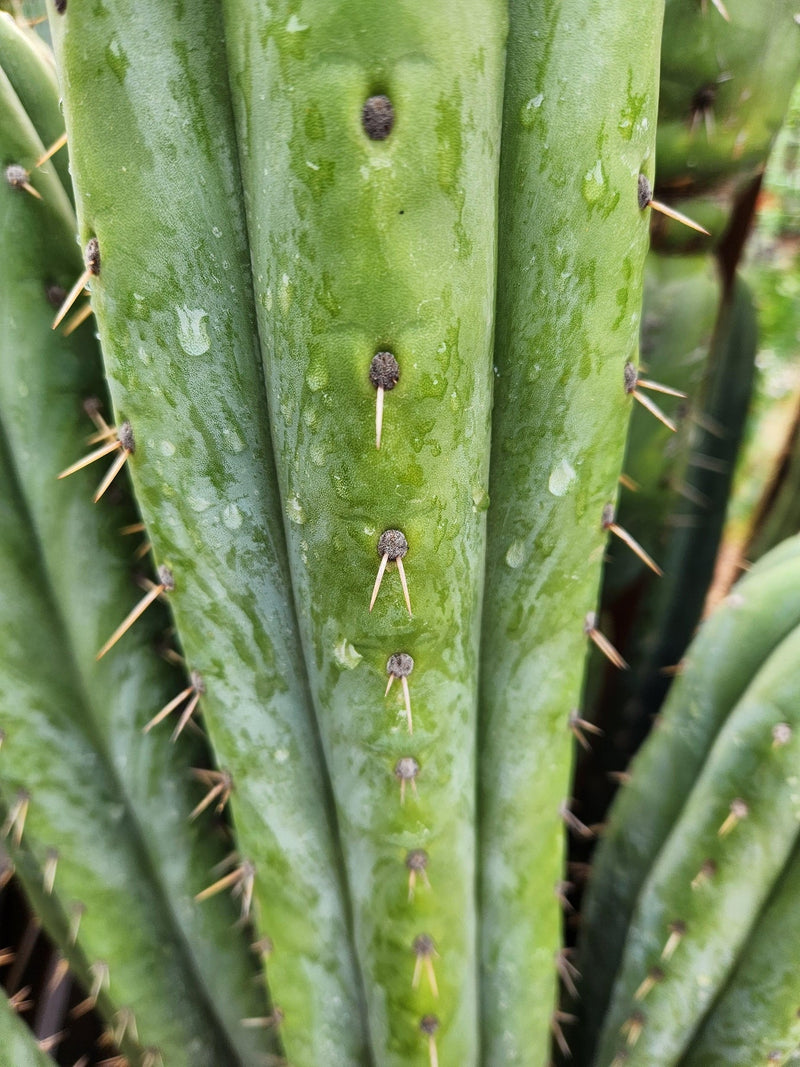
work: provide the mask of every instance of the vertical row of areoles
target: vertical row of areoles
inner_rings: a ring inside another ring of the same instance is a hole
[[[376,547],[380,562],[369,605],[369,612],[373,610],[388,563],[395,563],[398,570],[406,608],[411,618],[412,610],[403,561],[410,547],[405,536],[399,529],[386,529],[379,537]],[[381,349],[372,358],[367,375],[376,392],[375,442],[377,451],[381,448],[385,395],[394,389],[400,378],[400,366],[393,352]],[[369,96],[363,105],[361,115],[362,126],[368,138],[375,141],[384,141],[390,136],[395,123],[395,112],[390,98],[383,93]],[[438,999],[438,987],[435,976],[434,961],[438,954],[433,938],[425,932],[415,938],[411,947],[416,960],[411,985],[416,990],[425,975],[430,994]],[[385,696],[389,694],[393,681],[398,680],[402,688],[409,736],[414,734],[408,678],[414,667],[413,657],[405,651],[391,654],[386,665],[388,677]],[[405,864],[408,874],[408,902],[413,903],[418,880],[429,888],[427,869],[429,856],[425,850],[415,849],[406,853]],[[416,793],[416,780],[420,770],[419,762],[412,755],[397,759],[393,773],[399,784],[401,805],[405,803],[407,788]],[[420,1019],[419,1030],[427,1038],[430,1067],[439,1067],[435,1036],[440,1024],[437,1015],[427,1014]]]

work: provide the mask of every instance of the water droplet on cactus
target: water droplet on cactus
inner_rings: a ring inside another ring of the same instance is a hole
[[[184,307],[177,307],[178,323],[178,340],[181,347],[187,355],[200,355],[208,351],[211,345],[206,323],[209,314],[203,309],[195,309]]]
[[[548,489],[551,494],[557,497],[563,497],[569,490],[577,476],[573,467],[566,459],[562,459],[560,463],[551,471],[548,481]]]

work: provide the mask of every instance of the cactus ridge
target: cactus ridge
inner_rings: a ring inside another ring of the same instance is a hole
[[[796,667],[800,641],[800,626],[788,634],[766,660],[727,717],[716,738],[704,766],[642,889],[633,915],[596,1063],[607,1064],[623,1043],[618,1036],[633,1005],[633,993],[652,966],[664,960],[666,973],[649,994],[644,1008],[647,1021],[634,1045],[630,1040],[626,1063],[669,1064],[688,1046],[693,1033],[734,964],[738,952],[776,878],[788,858],[797,835],[797,812],[791,768],[796,760]],[[785,723],[791,728],[784,744],[775,744],[774,727]],[[746,882],[739,877],[742,869],[749,872]],[[693,989],[690,1006],[685,990]]]
[[[554,18],[552,4],[513,2],[505,89],[499,230],[501,235],[495,351],[496,369],[487,554],[487,589],[482,630],[480,737],[480,879],[484,1053],[487,1063],[522,1063],[548,1042],[558,995],[553,963],[561,944],[562,913],[558,896],[564,861],[562,814],[579,833],[587,831],[567,807],[573,750],[571,710],[581,703],[581,680],[573,665],[584,661],[590,638],[614,654],[590,615],[596,604],[605,540],[604,507],[614,501],[631,401],[624,389],[623,367],[636,364],[642,272],[648,224],[638,199],[640,176],[651,172],[657,87],[655,80],[662,5],[657,1],[641,6],[636,60],[609,66],[603,56],[622,53],[631,28],[629,5],[566,2]],[[593,304],[593,287],[611,286],[618,294],[617,306]],[[588,229],[598,235],[598,241],[582,240]]]
[[[800,854],[795,846],[793,854],[751,932],[739,956],[735,969],[681,1062],[684,1067],[716,1067],[721,1061],[734,1067],[749,1067],[754,1063],[785,1063],[800,1043],[800,1017],[798,1013],[797,946],[800,942],[800,910],[797,905],[800,892]]]
[[[201,673],[206,690],[199,703],[219,765],[232,779],[229,808],[239,844],[238,866],[222,875],[207,874],[201,907],[210,906],[209,892],[234,891],[251,910],[261,944],[269,937],[270,990],[281,1015],[281,1037],[293,1064],[362,1062],[366,1040],[336,838],[286,577],[285,550],[257,347],[240,178],[229,99],[218,79],[225,62],[216,4],[205,3],[186,11],[120,3],[98,20],[87,3],[73,0],[64,15],[51,20],[64,97],[82,240],[97,238],[103,268],[92,281],[92,297],[118,422],[130,421],[137,449],[127,462],[157,560],[174,574],[175,590],[168,595],[188,667]],[[168,702],[169,695],[146,711],[146,723]],[[147,743],[164,745],[155,728]],[[165,96],[153,97],[153,84],[165,87]],[[161,151],[166,140],[174,147],[166,160]],[[140,623],[119,641],[122,650]]]
[[[51,932],[89,987],[88,962],[107,961],[117,1006],[135,1004],[142,1009],[142,1033],[182,1063],[189,1057],[235,1057],[238,1042],[246,1059],[262,1041],[239,1030],[239,1017],[257,1012],[258,996],[250,984],[253,965],[245,945],[227,932],[232,915],[224,901],[202,915],[190,906],[192,886],[221,855],[217,842],[188,831],[185,821],[194,803],[194,789],[186,779],[184,760],[198,752],[193,744],[179,752],[144,744],[131,712],[172,684],[171,673],[151,652],[154,629],[149,625],[114,664],[94,665],[100,636],[131,596],[127,549],[116,532],[120,514],[104,506],[92,511],[85,475],[77,474],[74,486],[58,486],[55,476],[64,457],[82,446],[85,429],[81,400],[101,391],[102,375],[96,346],[86,331],[67,338],[52,332],[49,290],[74,275],[81,262],[73,241],[76,225],[69,202],[52,170],[38,175],[44,199],[35,200],[6,185],[0,187],[5,223],[2,232],[2,318],[12,326],[3,337],[0,365],[0,421],[3,443],[3,518],[4,620],[3,665],[15,697],[4,703],[5,745],[0,753],[12,846],[31,847],[41,869],[19,862],[20,874],[34,899],[55,895],[63,906]],[[43,145],[4,74],[0,73],[0,139],[3,158],[36,159]],[[86,907],[78,949],[72,949],[64,916],[79,902]],[[167,1007],[176,990],[181,991],[181,1011]],[[131,924],[142,933],[131,952]],[[164,965],[165,946],[170,946],[174,956]],[[54,868],[51,855],[57,845],[60,859]],[[49,904],[45,916],[59,911]]]
[[[763,558],[737,585],[724,605],[706,621],[690,651],[685,669],[677,679],[661,714],[658,729],[634,760],[630,781],[619,793],[595,860],[591,890],[585,904],[587,933],[580,943],[580,965],[584,978],[582,993],[586,1005],[584,1019],[588,1042],[599,1027],[622,953],[624,941],[637,898],[673,826],[719,732],[763,661],[800,623],[800,607],[784,594],[800,580],[800,538],[794,538]]]
[[[224,7],[257,296],[263,358],[295,595],[311,684],[336,799],[353,903],[355,937],[367,980],[372,1046],[380,1063],[477,1062],[477,962],[475,956],[474,825],[477,622],[482,587],[485,515],[474,503],[486,497],[500,92],[505,21],[500,5],[466,4],[443,3],[423,15],[411,4],[398,4],[388,25],[383,13],[362,4],[305,3],[300,17],[284,2],[263,13],[233,1]],[[399,648],[413,658],[414,722],[392,724],[374,710],[386,683],[386,659]],[[391,353],[400,373],[394,389],[379,397],[369,371],[381,353]],[[422,933],[432,937],[441,958],[428,957],[416,983],[413,946]],[[422,847],[429,858],[425,880],[415,873],[411,894],[404,858]],[[375,408],[384,402],[379,451]],[[286,29],[296,16],[303,47]],[[287,76],[298,89],[290,100],[282,89]],[[436,1031],[420,1027],[435,1007]]]

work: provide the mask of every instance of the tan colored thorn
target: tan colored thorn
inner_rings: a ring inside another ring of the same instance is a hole
[[[31,986],[25,986],[20,989],[8,997],[8,1004],[14,1011],[21,1014],[33,1007],[34,1001],[28,998],[31,992]]]
[[[100,660],[117,642],[133,624],[155,600],[165,592],[170,592],[174,590],[174,581],[171,571],[163,565],[159,570],[159,584],[148,582],[149,589],[146,594],[130,612],[97,654],[95,659]]]
[[[414,667],[414,660],[408,653],[394,653],[388,660],[386,669],[389,676],[385,692],[387,698],[394,680],[399,679],[402,687],[406,711],[406,716],[409,734],[413,735],[413,726],[408,677]]]
[[[255,870],[254,865],[248,860],[244,860],[241,864],[195,896],[196,902],[201,902],[231,887],[234,896],[241,896],[240,918],[244,921],[249,917],[253,898]]]
[[[405,866],[409,872],[408,885],[408,898],[409,902],[413,901],[416,888],[416,882],[418,877],[429,890],[431,889],[427,871],[427,866],[429,857],[426,851],[421,849],[415,849],[408,852],[405,859]]]
[[[77,940],[81,921],[86,908],[81,902],[74,902],[70,909],[70,917],[68,935],[68,943],[74,946]]]
[[[687,399],[687,393],[651,380],[638,377],[636,383],[638,388],[647,390],[683,399]]]
[[[394,770],[394,774],[400,783],[400,800],[401,806],[405,801],[406,783],[411,782],[412,791],[417,795],[416,778],[420,770],[418,762],[412,757],[403,757],[397,761]]]
[[[99,501],[129,458],[135,452],[135,443],[131,426],[129,422],[124,422],[113,440],[107,440],[98,448],[82,458],[58,474],[58,479],[66,478],[83,469],[102,458],[114,452],[119,453],[98,487],[93,498],[95,504]]]
[[[100,253],[97,238],[91,238],[86,246],[84,258],[85,264],[85,269],[65,298],[52,324],[52,329],[56,329],[60,324],[92,277],[98,275],[100,271]]]
[[[611,781],[622,787],[628,785],[632,779],[632,775],[631,772],[625,771],[613,771],[607,773],[607,778]]]
[[[128,1007],[122,1007],[115,1013],[114,1020],[113,1037],[116,1045],[121,1045],[126,1036],[130,1037],[132,1041],[139,1043],[138,1031],[133,1010]]]
[[[576,983],[581,977],[580,973],[569,958],[572,954],[572,950],[567,948],[563,948],[555,953],[554,959],[557,972],[566,990],[572,998],[577,999],[579,995]]]
[[[589,742],[585,735],[584,731],[595,736],[603,736],[603,730],[596,725],[582,718],[576,708],[570,712],[568,722],[569,728],[581,746],[586,752],[591,751],[591,747]]]
[[[668,928],[669,932],[668,938],[661,953],[661,959],[669,962],[686,933],[687,929],[686,923],[681,920],[675,920],[669,924]]]
[[[141,1062],[141,1067],[164,1067],[164,1062],[162,1054],[158,1048],[150,1047],[144,1050]]]
[[[284,1022],[285,1015],[282,1009],[276,1006],[271,1014],[267,1016],[255,1017],[249,1017],[240,1019],[240,1025],[248,1029],[267,1029],[279,1027]]]
[[[429,1014],[422,1017],[419,1024],[421,1032],[428,1037],[429,1067],[438,1067],[439,1063],[438,1054],[435,1036],[440,1024],[438,1017],[432,1014]]]
[[[391,352],[382,351],[376,354],[371,361],[369,371],[369,378],[377,393],[376,400],[376,449],[380,449],[382,431],[384,400],[385,392],[392,390],[398,382],[400,374],[398,362]]]
[[[77,312],[65,324],[64,330],[62,332],[65,337],[69,336],[77,330],[79,326],[89,319],[93,313],[93,308],[90,300]]]
[[[625,488],[633,492],[638,492],[641,487],[635,480],[623,472],[619,477],[619,483]]]
[[[563,1057],[570,1060],[572,1054],[562,1028],[562,1023],[568,1024],[577,1021],[577,1016],[558,1010],[552,1013],[550,1021],[550,1027],[557,1045]]]
[[[174,742],[183,730],[195,711],[201,697],[205,692],[205,687],[201,675],[196,671],[190,671],[190,684],[163,707],[143,728],[143,733],[147,733],[166,718],[182,704],[186,705],[172,734],[171,739]]]
[[[742,798],[735,798],[731,803],[729,809],[729,813],[717,831],[719,837],[723,838],[730,834],[740,821],[748,817],[749,811],[747,803]]]
[[[59,856],[58,850],[54,848],[49,848],[46,853],[46,857],[43,867],[43,889],[46,895],[52,895]]]
[[[700,888],[710,880],[717,873],[717,864],[714,860],[709,858],[703,862],[699,870],[690,883],[692,889],[696,890]]]
[[[37,1040],[37,1046],[42,1052],[49,1053],[53,1052],[64,1039],[67,1033],[64,1029],[44,1038]]]
[[[631,549],[639,559],[658,576],[663,576],[663,571],[641,545],[638,541],[615,521],[614,504],[607,504],[603,510],[601,522],[602,529],[612,533]]]
[[[8,948],[6,949],[0,949],[0,967],[5,966],[14,961],[15,953],[13,949]]]
[[[583,839],[591,839],[596,836],[595,831],[580,820],[571,810],[568,803],[564,802],[559,808],[559,812],[568,829]]]
[[[412,981],[412,989],[418,988],[423,969],[427,977],[430,989],[434,998],[438,998],[439,994],[436,980],[433,960],[439,956],[433,940],[428,934],[420,934],[413,941],[412,950],[416,958]]]
[[[30,794],[25,790],[19,790],[14,801],[10,807],[6,818],[0,830],[0,836],[7,839],[13,830],[12,840],[15,847],[19,848],[23,836],[25,823],[30,803]]]
[[[101,413],[102,405],[98,398],[94,397],[90,397],[85,400],[83,404],[83,409],[95,426],[96,432],[86,440],[89,445],[109,440],[116,437],[117,430],[108,424]]]
[[[629,1048],[635,1047],[642,1033],[646,1019],[644,1015],[641,1011],[634,1011],[621,1026],[620,1032],[625,1038]]]
[[[48,993],[52,994],[61,984],[69,972],[69,961],[63,957],[59,957],[54,967],[46,988]]]
[[[725,5],[722,0],[711,0],[713,6],[718,12],[727,22],[731,22],[731,17]],[[706,8],[706,0],[703,0],[703,7]]]
[[[634,999],[638,1001],[645,999],[655,986],[661,982],[665,976],[663,969],[657,966],[650,969],[647,975],[639,985],[634,994]]]
[[[377,545],[378,554],[381,559],[369,606],[370,613],[372,611],[379,592],[387,565],[390,561],[396,563],[398,570],[405,601],[409,616],[412,615],[409,593],[403,562],[403,558],[408,550],[408,543],[403,533],[395,529],[384,530],[379,538]]]
[[[193,810],[189,816],[190,820],[194,820],[216,800],[217,802],[215,809],[216,813],[220,813],[226,805],[233,790],[233,782],[231,774],[225,770],[201,769],[193,768],[192,773],[201,783],[208,787],[208,792]]]
[[[625,670],[629,669],[628,664],[607,638],[597,629],[597,617],[594,612],[590,612],[585,616],[584,625],[584,632],[602,653],[615,667]]]
[[[710,232],[687,216],[654,199],[650,182],[644,174],[640,173],[638,180],[638,204],[641,211],[648,207],[692,229],[710,237]]]
[[[576,909],[568,897],[568,893],[576,888],[573,882],[565,880],[558,880],[554,887],[554,894],[559,902],[564,912],[568,914],[574,914]]]
[[[274,950],[274,945],[271,938],[266,935],[253,942],[250,946],[251,950],[257,954],[261,959],[263,963],[267,962],[271,956]]]
[[[76,1019],[95,1009],[102,990],[108,988],[110,979],[108,964],[103,961],[97,961],[89,967],[92,978],[92,982],[88,996],[71,1010],[69,1018]]]
[[[67,144],[67,134],[65,131],[36,161],[33,168],[39,168],[62,148]]]

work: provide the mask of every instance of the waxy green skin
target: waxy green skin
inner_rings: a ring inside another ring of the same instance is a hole
[[[59,485],[55,474],[85,451],[88,423],[80,408],[85,397],[103,395],[99,354],[89,329],[66,338],[50,329],[55,310],[46,295],[47,285],[69,286],[81,269],[81,255],[74,241],[76,221],[62,187],[51,171],[39,177],[42,201],[0,182],[1,319],[6,326],[0,343],[0,434],[3,445],[3,610],[2,673],[6,686],[1,727],[7,736],[0,754],[0,786],[7,808],[24,788],[31,796],[23,843],[43,866],[48,849],[59,849],[54,891],[63,912],[86,907],[77,950],[66,944],[67,917],[57,931],[44,914],[47,927],[89,988],[88,965],[104,960],[112,977],[109,1010],[125,1006],[134,1010],[143,1042],[159,1046],[179,1064],[216,1056],[234,1057],[237,1040],[245,1059],[265,1046],[259,1036],[240,1031],[239,1018],[264,1009],[252,985],[253,963],[246,941],[229,935],[236,911],[222,899],[204,911],[192,899],[224,852],[214,839],[186,821],[199,793],[187,770],[198,758],[198,745],[186,741],[179,750],[153,744],[141,736],[139,716],[151,700],[167,701],[182,678],[157,658],[151,645],[164,624],[158,612],[135,633],[119,656],[96,663],[96,650],[142,594],[130,580],[132,544],[119,536],[119,527],[136,517],[131,508],[90,503],[99,473],[87,470]],[[0,157],[26,164],[42,152],[42,143],[4,75],[0,71]],[[41,896],[41,877],[22,864],[19,873],[30,894]],[[166,1007],[173,994],[180,1000],[177,1012]]]
[[[505,15],[496,2],[443,3],[425,8],[407,0],[385,8],[356,2],[276,4],[267,12],[230,0],[225,15],[270,409],[298,611],[310,678],[336,799],[354,909],[355,936],[366,979],[374,1055],[382,1065],[429,1063],[428,1039],[418,1028],[423,1014],[437,1014],[440,1063],[474,1064],[478,1058],[474,800],[477,654],[487,494],[496,193]],[[395,566],[390,563],[372,614],[367,610],[379,562],[377,540],[386,529],[400,529],[410,545],[404,561],[413,612],[409,619]],[[382,446],[375,444],[376,392],[367,377],[371,359],[381,349],[393,352],[400,366],[400,382],[386,397]],[[409,681],[415,730],[409,737],[399,684],[385,700],[387,657],[402,650],[416,661]],[[390,137],[370,141],[360,123],[363,102],[381,92],[391,98],[396,118]],[[412,941],[419,933],[433,936],[439,955],[434,964],[440,996],[434,998],[425,973],[414,990]],[[428,850],[430,889],[419,881],[410,901],[405,854],[416,847]],[[403,805],[393,767],[404,756],[419,761],[417,793],[408,784]]]
[[[800,74],[800,27],[795,18],[797,7],[793,0],[724,0],[731,19],[727,23],[708,1],[704,8],[694,0],[667,0],[664,21],[664,40],[658,134],[658,193],[666,193],[672,186],[683,197],[696,191],[725,187],[729,181],[732,191],[757,174],[764,164],[773,141],[783,121],[793,88]],[[713,96],[707,113],[697,110],[698,93],[711,89]]]
[[[130,419],[137,442],[129,466],[157,559],[171,568],[177,586],[170,596],[188,666],[201,672],[206,690],[202,703],[204,721],[221,767],[234,777],[231,804],[240,855],[255,865],[255,920],[274,943],[269,965],[272,996],[285,1015],[281,1034],[293,1065],[360,1062],[364,1053],[358,979],[347,935],[347,916],[325,786],[306,694],[291,604],[258,357],[237,162],[216,3],[204,3],[183,12],[178,5],[118,3],[98,13],[92,3],[72,0],[64,17],[52,16],[78,199],[82,242],[96,235],[102,255],[101,275],[93,281],[93,301],[118,421]],[[142,709],[141,725],[159,709]],[[151,744],[169,743],[156,735]]]
[[[712,1012],[692,1041],[691,1046],[681,1061],[681,1067],[717,1067],[721,1063],[735,1067],[750,1067],[754,1064],[774,1063],[767,1058],[772,1052],[787,1057],[796,1050],[800,1039],[800,982],[797,970],[797,960],[800,949],[800,854],[796,849],[745,944],[732,976],[714,1006]]]
[[[624,392],[624,364],[636,358],[649,213],[637,207],[639,172],[651,173],[662,4],[656,0],[637,6],[635,45],[629,3],[512,3],[501,168],[500,244],[487,586],[483,632],[480,743],[481,775],[481,884],[484,1054],[488,1063],[548,1063],[550,1019],[558,995],[554,957],[561,944],[561,909],[555,892],[564,875],[564,835],[560,806],[568,802],[573,740],[568,717],[579,704],[587,643],[583,619],[596,605],[606,533],[600,528],[603,506],[615,500],[631,400]]]
[[[659,719],[659,725],[633,763],[631,780],[619,793],[594,861],[590,889],[584,905],[585,918],[580,946],[579,966],[582,974],[582,1040],[588,1053],[597,1037],[623,950],[626,934],[639,893],[727,716],[771,651],[800,623],[800,605],[785,593],[800,583],[800,538],[794,538],[769,554],[735,588],[724,604],[705,622],[687,657],[686,670],[676,681]]]
[[[671,1065],[691,1046],[692,1036],[728,977],[766,899],[795,845],[800,809],[795,773],[800,752],[800,711],[797,700],[800,627],[796,627],[765,661],[727,718],[690,793],[641,890],[632,919],[595,1063],[599,1067],[607,1067],[626,1043],[619,1030],[633,1011],[643,1010],[646,1024],[625,1062],[636,1067]],[[665,974],[642,1002],[634,1000],[634,992],[654,965],[662,966]],[[670,935],[669,924],[677,919],[686,924],[686,931],[669,961],[660,955]],[[728,833],[720,833],[734,799],[743,799],[750,810]],[[791,727],[789,740],[776,746],[772,730],[780,723]],[[713,874],[698,885],[692,884],[708,859],[717,865]],[[796,584],[788,595],[796,600]]]

